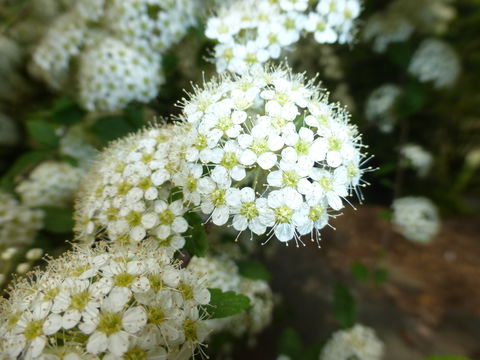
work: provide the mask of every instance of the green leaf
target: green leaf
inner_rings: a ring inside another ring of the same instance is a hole
[[[192,212],[185,215],[185,217],[189,225],[189,229],[185,235],[186,242],[185,249],[191,254],[199,257],[203,257],[206,255],[209,246],[208,241],[202,221],[201,217],[195,212]]]
[[[346,287],[340,284],[336,284],[334,288],[333,295],[334,301],[333,305],[334,307],[334,313],[335,317],[340,324],[342,328],[348,328],[354,325],[356,321],[357,310],[354,298]]]
[[[64,97],[59,99],[54,103],[51,117],[50,121],[57,124],[70,125],[80,122],[85,117],[86,113],[76,102],[68,98]]]
[[[378,217],[381,219],[387,220],[391,220],[393,215],[393,214],[391,210],[386,209],[377,213]]]
[[[400,100],[399,104],[399,108],[400,112],[403,117],[407,117],[419,111],[425,103],[426,99],[426,94],[425,89],[423,85],[416,81],[412,81],[405,87],[404,94]]]
[[[377,269],[375,272],[374,276],[374,280],[377,285],[381,284],[387,281],[389,276],[387,270],[382,268],[383,269]]]
[[[301,357],[301,360],[317,360],[320,358],[320,354],[324,344],[317,344],[309,348],[305,351]]]
[[[39,150],[25,153],[18,157],[12,166],[6,174],[2,178],[0,182],[0,187],[6,191],[12,191],[15,185],[14,180],[16,176],[27,171],[34,166],[53,155],[53,151],[49,150]]]
[[[146,125],[146,123],[144,113],[144,106],[140,104],[130,104],[125,110],[125,115],[127,119],[130,123],[132,125],[137,129],[138,129]]]
[[[255,261],[249,260],[243,260],[236,263],[238,267],[240,275],[247,278],[256,280],[260,280],[271,281],[271,273],[261,264]]]
[[[233,292],[233,291],[224,292],[219,289],[212,288],[208,290],[210,291],[211,297],[208,309],[209,317],[210,319],[229,317],[237,314],[250,308],[250,300],[247,296]]]
[[[283,331],[280,337],[279,342],[279,346],[278,353],[280,354],[289,356],[292,359],[298,359],[301,355],[302,350],[303,346],[300,337],[296,331],[292,328],[288,328]]]
[[[125,117],[119,116],[113,115],[115,116],[108,116],[100,118],[91,126],[91,131],[105,144],[116,139],[123,137],[130,133],[135,131],[136,129]]]
[[[430,356],[424,359],[427,360],[469,360],[471,359],[462,356],[448,355],[439,355],[435,356]]]
[[[367,266],[360,262],[357,262],[351,265],[351,272],[353,276],[357,281],[364,282],[368,281],[369,275],[369,270]]]
[[[71,209],[62,208],[58,207],[47,206],[38,208],[44,211],[44,228],[48,231],[61,234],[68,233],[72,231],[74,223],[73,220],[73,214]]]
[[[31,120],[26,122],[26,127],[29,134],[32,138],[42,145],[50,147],[54,147],[58,146],[59,141],[58,137],[55,132],[55,128],[53,125],[41,120]]]

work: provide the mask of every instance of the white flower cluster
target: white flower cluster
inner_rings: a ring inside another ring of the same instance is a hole
[[[156,96],[158,90],[158,86],[165,81],[161,73],[161,66],[158,56],[149,56],[127,45],[121,41],[113,38],[103,37],[97,43],[83,52],[80,62],[79,75],[78,73],[80,90],[79,97],[81,103],[86,109],[92,111],[96,109],[113,110],[124,107],[133,101],[148,102]]]
[[[27,178],[19,182],[15,190],[25,204],[32,207],[39,206],[66,206],[72,203],[75,194],[80,184],[84,171],[79,168],[74,167],[65,162],[55,161],[45,161],[39,165],[29,174]]]
[[[283,69],[264,71],[239,77],[232,76],[211,81],[184,102],[184,109],[180,125],[147,130],[115,144],[103,155],[86,181],[77,209],[77,232],[87,236],[92,240],[105,230],[112,241],[125,240],[136,242],[152,236],[163,242],[173,243],[175,248],[183,247],[184,239],[179,235],[187,230],[187,224],[183,216],[187,210],[198,209],[210,216],[215,225],[225,225],[230,219],[234,229],[240,232],[248,230],[257,235],[266,234],[269,227],[280,241],[299,240],[301,235],[319,235],[319,230],[329,223],[329,209],[340,210],[343,206],[343,199],[359,186],[362,171],[360,167],[362,160],[360,137],[355,127],[349,123],[349,114],[336,104],[328,103],[326,94],[310,83],[306,84],[302,76],[296,76]],[[172,190],[181,193],[181,200],[169,201]]]
[[[404,197],[395,200],[392,205],[393,211],[393,215],[392,222],[401,234],[408,239],[416,243],[425,244],[429,243],[437,234],[440,228],[440,221],[437,208],[429,199],[422,197]]]
[[[0,354],[3,359],[79,359],[105,360],[122,359],[190,359],[207,335],[208,330],[199,312],[200,308],[210,302],[210,293],[201,280],[187,269],[181,269],[178,263],[172,263],[170,257],[160,248],[144,242],[138,247],[111,247],[107,249],[101,246],[94,250],[78,249],[51,262],[45,271],[38,271],[30,276],[31,280],[22,280],[13,287],[8,300],[3,300],[0,311]]]
[[[353,39],[356,27],[354,22],[360,13],[361,7],[359,0],[319,0],[313,10],[309,5],[309,0],[291,0],[269,1],[241,0],[225,6],[219,10],[218,15],[210,18],[207,23],[206,36],[219,42],[215,48],[215,59],[218,72],[229,71],[242,74],[253,66],[258,66],[270,59],[279,59],[282,50],[298,42],[301,36],[306,33],[312,33],[317,43],[346,43]]]
[[[382,53],[386,50],[390,43],[402,42],[408,40],[415,31],[428,34],[439,34],[445,31],[449,23],[455,16],[455,9],[451,5],[451,0],[394,0],[383,11],[375,13],[367,20],[363,33],[363,38],[367,41],[373,41],[373,50],[377,52]]]
[[[385,84],[372,91],[367,99],[365,107],[365,116],[370,122],[375,123],[382,132],[387,133],[391,133],[393,130],[396,122],[395,105],[402,93],[402,90],[397,85],[391,84]]]
[[[376,335],[374,330],[368,327],[358,324],[349,329],[348,330],[340,330],[334,333],[332,337],[324,347],[320,355],[320,360],[348,360],[352,359],[361,360],[382,360],[384,356],[384,345]]]
[[[186,241],[181,235],[188,230],[188,224],[183,215],[188,209],[181,200],[169,201],[170,193],[175,184],[182,182],[192,183],[202,175],[202,168],[192,167],[192,175],[183,177],[179,172],[187,139],[183,127],[171,126],[148,129],[119,141],[102,154],[81,187],[76,208],[76,230],[84,241],[92,241],[107,234],[109,240],[117,242],[138,242],[146,238],[153,237],[174,251],[183,247]],[[195,184],[185,187],[185,198],[189,200],[188,191]]]
[[[19,138],[18,130],[15,123],[13,119],[6,115],[0,112],[0,146],[10,146],[14,145],[18,142]]]
[[[431,38],[424,40],[414,54],[409,65],[408,71],[415,76],[422,82],[432,82],[435,88],[439,89],[448,88],[454,85],[460,73],[461,69],[460,61],[454,49],[447,43],[441,40]]]
[[[309,234],[317,235],[319,230],[328,223],[329,209],[340,210],[343,206],[343,201],[359,184],[362,171],[360,167],[362,160],[360,137],[356,128],[349,123],[349,114],[337,104],[328,103],[327,94],[310,83],[306,83],[301,75],[293,75],[282,69],[270,71],[260,71],[237,77],[226,78],[206,84],[205,89],[199,89],[184,105],[183,119],[193,126],[194,145],[186,153],[186,161],[208,168],[207,175],[200,179],[195,205],[199,204],[204,214],[211,214],[213,223],[217,225],[225,225],[231,218],[233,227],[238,231],[249,230],[258,235],[266,234],[269,227],[282,243]]]
[[[199,277],[205,277],[208,288],[218,288],[225,292],[228,291],[234,291],[242,294],[250,298],[252,306],[248,311],[230,317],[217,319],[205,320],[213,334],[221,332],[228,332],[238,337],[247,335],[251,340],[271,323],[274,303],[273,298],[273,294],[267,282],[262,280],[253,280],[240,276],[237,265],[232,260],[225,256],[218,256],[198,257],[193,257],[187,268]]]
[[[429,172],[433,164],[433,157],[431,153],[430,153],[420,146],[415,144],[405,144],[400,150],[402,156],[407,165],[411,166],[413,168],[417,171],[418,176],[425,177]]]
[[[26,206],[20,203],[11,195],[0,191],[0,248],[12,246],[18,247],[19,246],[28,245],[32,243],[38,230],[42,227],[42,212],[30,209]]]
[[[91,142],[87,133],[82,125],[78,125],[74,126],[70,126],[67,132],[60,138],[60,153],[63,155],[69,156],[77,161],[79,167],[86,170],[92,165],[94,159],[98,152],[98,150],[89,143]]]
[[[148,102],[156,96],[159,87],[164,81],[161,72],[161,54],[185,35],[189,26],[195,24],[195,1],[152,0],[132,1],[79,0],[67,3],[68,9],[62,15],[57,17],[34,51],[31,67],[31,72],[57,90],[71,85],[72,81],[78,84],[81,104],[88,110],[101,110],[105,111],[118,110],[131,101]],[[72,66],[73,62],[79,64],[79,69],[76,73]]]

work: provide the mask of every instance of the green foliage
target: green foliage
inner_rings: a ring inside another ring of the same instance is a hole
[[[336,284],[333,290],[333,308],[335,317],[343,329],[351,327],[356,323],[357,313],[357,309],[355,301],[349,290],[345,286],[341,284]]]
[[[185,236],[186,241],[185,248],[190,254],[200,257],[204,257],[207,253],[209,246],[203,223],[201,217],[196,212],[191,212],[187,214],[186,213],[185,217],[190,227]]]
[[[26,126],[28,133],[33,139],[41,145],[48,147],[57,147],[59,143],[59,139],[55,131],[55,126],[51,124],[41,120],[31,120],[26,122]]]
[[[255,261],[249,260],[244,260],[236,262],[241,276],[251,279],[256,280],[260,280],[271,281],[271,273],[261,264]]]
[[[316,344],[310,347],[306,348],[302,343],[301,339],[299,335],[295,330],[291,328],[286,328],[282,333],[279,340],[278,351],[278,355],[286,355],[292,360],[318,360],[323,344]]]
[[[392,218],[393,214],[391,210],[383,210],[379,212],[377,214],[380,219],[389,220],[389,222]]]
[[[283,331],[280,338],[279,343],[278,353],[289,356],[292,360],[297,359],[301,356],[303,346],[299,335],[293,328],[288,328]]]
[[[209,318],[213,319],[218,318],[222,318],[232,316],[242,312],[249,309],[251,305],[250,300],[247,296],[230,291],[224,292],[219,289],[212,288],[209,289],[211,296],[210,305],[208,309]]]
[[[144,111],[144,107],[138,104],[130,104],[121,114],[104,116],[97,119],[90,129],[104,145],[111,141],[118,139],[138,130],[147,124],[145,120]]]
[[[389,276],[388,272],[386,269],[380,268],[381,269],[377,269],[374,274],[374,280],[375,284],[379,285],[386,282],[388,280]]]
[[[86,112],[75,102],[69,98],[63,97],[57,100],[53,105],[52,111],[48,114],[48,118],[52,123],[66,125],[72,125],[81,121],[82,121],[86,114]]]
[[[101,142],[105,145],[109,142],[127,135],[132,132],[136,130],[135,126],[130,123],[125,117],[117,115],[112,115],[99,118],[91,127],[91,131],[99,138]]]
[[[64,234],[71,232],[74,224],[73,219],[73,214],[71,209],[60,208],[60,207],[45,206],[40,208],[44,213],[44,229],[53,233]]]
[[[50,157],[54,154],[52,150],[41,150],[35,151],[27,152],[18,157],[7,173],[1,178],[0,183],[0,187],[5,191],[9,192],[13,191],[15,184],[14,180],[16,176],[17,176],[28,171],[33,167],[42,161]]]
[[[367,266],[360,262],[357,262],[351,265],[351,272],[353,276],[357,281],[364,282],[368,281],[370,275],[370,271]]]

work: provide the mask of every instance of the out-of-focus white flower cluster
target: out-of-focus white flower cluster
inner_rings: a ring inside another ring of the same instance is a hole
[[[74,159],[78,162],[78,167],[87,170],[92,164],[96,155],[98,154],[98,150],[90,144],[90,140],[83,126],[81,125],[69,127],[68,131],[61,137],[59,150],[62,155],[65,155]]]
[[[189,359],[208,334],[208,329],[199,312],[200,307],[209,303],[210,294],[203,280],[171,260],[169,256],[159,247],[145,242],[136,247],[121,247],[111,246],[107,249],[101,245],[95,250],[78,248],[49,263],[45,271],[38,271],[13,286],[8,300],[3,299],[0,310],[0,351],[2,358],[9,359],[97,359]]]
[[[461,71],[461,65],[458,56],[453,48],[447,43],[441,40],[432,38],[424,40],[414,54],[409,65],[408,71],[415,76],[422,82],[432,82],[435,88],[441,89],[450,87],[454,85]]]
[[[368,19],[363,32],[363,36],[366,41],[373,41],[373,50],[381,53],[385,51],[390,43],[402,42],[408,40],[415,31],[428,34],[441,34],[446,30],[449,23],[455,16],[456,12],[450,0],[395,0],[389,4],[385,10],[376,13]]]
[[[359,0],[319,0],[313,9],[307,0],[291,0],[269,1],[242,0],[229,3],[218,11],[217,15],[208,20],[206,31],[206,36],[219,42],[215,48],[215,60],[218,72],[229,71],[242,74],[252,67],[261,65],[270,59],[278,59],[283,49],[287,48],[297,42],[304,33],[312,33],[316,41],[320,43],[344,43],[352,41],[356,30],[355,21],[360,14],[361,6]]]
[[[253,280],[240,276],[237,265],[228,257],[216,255],[201,258],[197,257],[192,258],[187,268],[199,277],[205,277],[208,288],[218,288],[225,292],[228,291],[234,291],[249,297],[252,307],[247,311],[240,314],[225,318],[207,320],[206,322],[213,334],[221,332],[228,332],[236,336],[247,336],[253,341],[255,336],[268,326],[271,322],[274,303],[273,298],[273,294],[267,282],[262,280]]]
[[[72,81],[79,85],[79,102],[88,110],[118,110],[131,101],[148,102],[156,96],[159,87],[164,81],[161,71],[161,54],[185,35],[189,26],[195,24],[195,13],[196,3],[192,1],[155,0],[129,1],[120,0],[106,1],[80,0],[66,4],[67,10],[55,18],[48,30],[34,51],[31,66],[31,72],[55,89],[71,87]],[[73,63],[78,64],[78,72],[74,70]]]
[[[432,154],[427,151],[419,145],[415,144],[405,144],[400,150],[401,154],[406,165],[411,167],[416,170],[417,174],[421,177],[425,177],[429,172],[433,164],[433,158]]]
[[[33,207],[38,206],[66,206],[72,203],[75,193],[79,186],[82,178],[85,174],[83,170],[72,166],[66,162],[54,161],[45,161],[39,165],[29,174],[27,178],[19,182],[15,189],[25,205]]]
[[[19,138],[18,130],[16,125],[13,119],[6,115],[0,112],[0,146],[10,146],[14,145],[18,142]]]
[[[349,329],[348,330],[340,330],[334,333],[332,337],[324,347],[320,355],[320,360],[348,360],[352,359],[363,360],[382,360],[384,356],[384,345],[380,339],[376,335],[374,330],[368,327],[358,324]]]
[[[437,208],[429,199],[422,197],[412,197],[410,196],[397,199],[392,203],[393,213],[392,222],[401,234],[408,239],[416,243],[425,244],[429,243],[438,234],[440,227],[440,221]]]
[[[362,172],[361,140],[356,128],[349,123],[349,114],[337,104],[328,103],[327,94],[310,83],[306,83],[302,76],[293,75],[286,70],[278,69],[271,71],[261,71],[239,77],[233,76],[212,80],[184,101],[184,108],[179,125],[147,130],[116,143],[104,153],[87,179],[77,207],[77,232],[93,240],[105,231],[111,240],[137,242],[152,236],[177,248],[182,247],[184,242],[180,235],[188,229],[183,215],[189,210],[198,209],[210,216],[213,223],[220,226],[230,221],[234,229],[240,232],[247,230],[258,235],[266,234],[269,227],[282,243],[294,239],[300,242],[300,236],[310,234],[317,239],[320,230],[329,223],[330,209],[339,210],[343,207],[343,200],[358,188]],[[170,201],[172,191],[181,193],[182,200]]]
[[[0,248],[3,248],[13,246],[17,247],[32,244],[37,232],[42,226],[42,221],[43,215],[41,211],[31,209],[20,203],[11,195],[0,191]]]
[[[372,91],[367,100],[365,107],[365,116],[370,122],[375,123],[382,132],[389,133],[393,131],[397,119],[395,111],[395,105],[402,93],[402,90],[397,85],[391,84],[385,84]]]

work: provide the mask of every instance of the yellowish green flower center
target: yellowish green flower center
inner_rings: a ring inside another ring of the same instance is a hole
[[[126,217],[126,219],[130,226],[133,227],[137,226],[141,224],[141,219],[142,215],[140,213],[133,211],[131,211]]]
[[[240,214],[246,218],[250,220],[251,219],[258,217],[259,213],[257,208],[254,202],[247,202],[242,205],[240,209]]]
[[[274,210],[274,213],[276,221],[280,223],[288,223],[291,221],[293,214],[293,210],[286,206],[280,206]]]
[[[252,142],[251,147],[251,149],[254,153],[259,154],[260,154],[264,153],[268,151],[268,142],[266,138],[262,138],[260,139],[256,139]]]
[[[284,171],[282,175],[282,180],[284,185],[294,187],[297,185],[300,180],[300,177],[296,171],[292,170],[287,170],[289,171]]]
[[[124,272],[124,273],[117,274],[114,279],[115,285],[121,287],[128,287],[135,281],[136,277],[135,275]]]
[[[125,360],[146,360],[148,359],[148,355],[146,351],[147,350],[140,349],[142,348],[135,347],[126,352],[122,357]]]
[[[85,291],[74,294],[71,298],[71,308],[75,309],[76,310],[82,311],[88,303],[90,299],[90,295],[88,291]]]
[[[165,315],[163,311],[158,307],[148,307],[147,310],[148,322],[155,325],[159,325],[163,323],[165,320]]]
[[[324,208],[318,205],[316,206],[315,206],[310,209],[309,214],[308,216],[311,221],[317,221],[321,219],[324,213]]]
[[[339,151],[341,148],[342,143],[341,142],[339,139],[333,137],[328,140],[330,150],[337,151]]]
[[[122,319],[120,315],[116,313],[111,313],[107,312],[101,314],[98,326],[98,330],[106,334],[107,335],[111,335],[120,331],[122,327]]]
[[[176,216],[172,212],[171,210],[167,209],[158,215],[160,223],[163,225],[171,225],[174,221]]]
[[[227,169],[229,169],[229,170],[238,165],[238,161],[236,156],[235,154],[230,152],[226,152],[223,156],[223,157],[220,163],[223,166]]]
[[[307,141],[299,140],[295,146],[295,149],[299,155],[308,155],[310,148],[311,143]]]
[[[29,323],[26,327],[24,331],[24,335],[27,341],[31,341],[38,337],[42,335],[43,331],[42,332],[43,326],[43,320],[36,320],[38,321],[33,321]]]
[[[223,189],[215,189],[211,194],[211,199],[214,205],[216,206],[220,206],[225,204],[226,202],[225,195],[226,197],[226,191]]]

